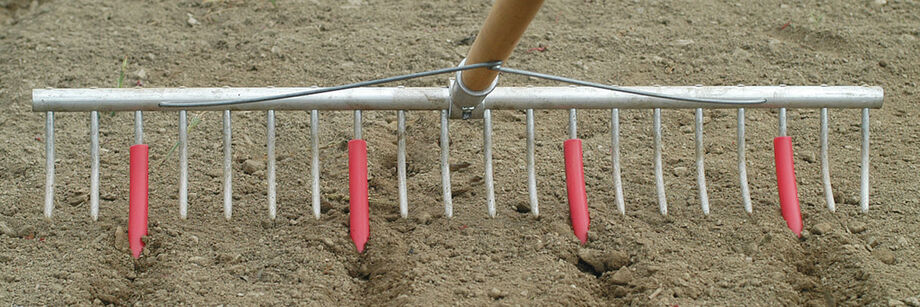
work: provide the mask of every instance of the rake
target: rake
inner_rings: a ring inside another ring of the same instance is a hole
[[[828,109],[861,109],[861,138],[860,206],[863,213],[869,210],[869,109],[883,107],[883,88],[871,86],[668,86],[618,87],[515,69],[503,66],[543,1],[498,0],[494,5],[466,59],[455,67],[325,88],[179,88],[33,89],[33,112],[46,112],[46,186],[44,213],[50,219],[54,210],[55,160],[54,120],[56,112],[89,112],[91,145],[90,216],[96,221],[99,213],[99,112],[135,112],[135,140],[130,152],[129,241],[134,257],[139,257],[143,247],[141,237],[147,234],[147,202],[148,148],[143,141],[143,111],[178,112],[179,174],[179,216],[186,220],[188,212],[188,111],[222,111],[223,149],[223,211],[226,219],[231,219],[233,210],[231,111],[266,111],[267,193],[269,219],[276,218],[275,135],[275,111],[309,111],[311,151],[311,191],[313,217],[320,218],[320,168],[318,131],[321,111],[354,111],[354,138],[348,142],[350,233],[358,251],[362,253],[369,238],[367,146],[362,133],[362,111],[397,111],[397,164],[399,213],[404,218],[408,216],[406,161],[406,111],[435,111],[440,113],[440,160],[442,195],[445,217],[453,217],[449,156],[449,121],[458,119],[483,121],[483,156],[487,211],[490,217],[496,216],[492,156],[492,110],[525,110],[527,184],[531,213],[539,216],[534,151],[534,109],[568,110],[568,138],[563,142],[567,194],[573,231],[578,239],[585,245],[590,222],[583,169],[582,148],[577,129],[577,111],[587,109],[610,110],[612,177],[617,210],[624,215],[626,210],[620,164],[619,109],[649,109],[653,111],[654,174],[659,211],[663,216],[668,213],[662,161],[661,109],[695,109],[695,155],[700,206],[703,215],[710,215],[704,164],[703,109],[737,109],[737,145],[739,182],[744,212],[752,213],[751,193],[748,186],[745,155],[745,108],[779,109],[778,135],[774,140],[777,181],[782,214],[790,229],[801,236],[802,225],[792,155],[791,139],[786,135],[786,109],[820,109],[820,154],[822,179],[828,211],[837,210],[831,186],[828,153]],[[565,87],[498,87],[499,73],[516,74],[571,84]],[[446,73],[454,74],[447,87],[370,87],[375,85]]]

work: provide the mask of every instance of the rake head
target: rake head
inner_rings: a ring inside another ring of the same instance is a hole
[[[577,109],[611,109],[611,133],[614,192],[618,211],[625,215],[626,205],[622,187],[619,142],[619,109],[653,109],[654,172],[659,209],[666,216],[668,208],[663,174],[661,128],[661,109],[695,109],[696,166],[701,211],[710,214],[704,166],[703,129],[703,108],[733,108],[738,110],[738,164],[744,211],[752,212],[745,161],[744,108],[779,108],[779,132],[775,142],[776,171],[783,217],[798,236],[802,228],[791,143],[786,134],[785,108],[821,108],[821,155],[823,180],[828,209],[835,210],[829,175],[827,139],[828,108],[862,108],[861,208],[864,213],[869,207],[869,109],[882,107],[883,91],[878,87],[856,86],[747,86],[619,87],[503,67],[523,33],[542,5],[542,1],[497,0],[465,59],[456,67],[325,88],[216,88],[144,89],[49,89],[33,91],[33,111],[46,112],[46,164],[47,176],[44,214],[51,218],[54,206],[54,112],[89,112],[91,116],[91,145],[92,165],[90,213],[94,220],[98,217],[99,167],[98,111],[135,111],[135,145],[131,151],[131,164],[129,238],[136,258],[143,247],[139,237],[146,235],[147,211],[147,147],[143,143],[142,111],[177,111],[179,115],[179,212],[183,219],[187,217],[188,201],[187,110],[223,111],[223,208],[226,219],[232,218],[231,111],[248,110],[266,111],[267,141],[268,214],[270,219],[276,218],[275,141],[275,111],[310,111],[312,202],[314,217],[320,218],[320,163],[318,145],[319,111],[354,111],[354,139],[348,142],[350,233],[358,251],[363,251],[369,236],[367,146],[362,137],[361,110],[397,110],[397,165],[400,215],[407,217],[405,112],[410,111],[440,111],[441,172],[445,217],[453,216],[449,161],[449,119],[481,119],[483,123],[483,156],[487,211],[492,218],[496,215],[492,155],[492,110],[526,110],[528,190],[532,214],[539,215],[534,154],[534,109],[569,109],[569,136],[564,142],[566,185],[573,231],[582,243],[586,243],[590,220],[583,168],[582,145],[577,129]],[[368,87],[376,85],[444,73],[456,73],[448,88]],[[569,87],[498,87],[498,73],[515,74],[573,84]]]
[[[453,216],[449,160],[449,126],[452,102],[449,88],[362,87],[261,102],[218,106],[205,104],[179,108],[174,105],[189,101],[212,102],[263,97],[301,91],[315,91],[321,88],[225,88],[99,89],[37,89],[33,91],[33,111],[46,112],[46,180],[45,215],[51,218],[54,206],[54,121],[56,112],[89,112],[92,167],[90,213],[94,221],[99,215],[99,111],[135,111],[135,145],[132,149],[131,186],[131,220],[146,223],[146,154],[134,149],[143,147],[143,111],[174,111],[178,113],[179,173],[179,214],[184,220],[188,213],[188,110],[220,111],[223,115],[223,208],[226,219],[232,218],[233,198],[231,154],[232,126],[230,111],[266,111],[267,141],[268,217],[273,220],[276,216],[275,137],[275,111],[310,111],[312,209],[314,217],[320,218],[320,167],[318,133],[320,111],[354,111],[354,138],[348,145],[351,234],[360,252],[368,238],[367,149],[362,135],[361,110],[396,110],[397,124],[397,162],[399,210],[402,217],[408,217],[406,178],[406,111],[440,111],[441,123],[440,130],[442,193],[445,217]],[[869,109],[881,107],[883,96],[882,88],[861,86],[706,86],[672,87],[655,86],[632,89],[690,98],[736,100],[767,98],[764,103],[746,105],[693,102],[673,102],[666,98],[650,97],[586,87],[498,87],[474,110],[461,117],[476,118],[469,114],[480,114],[483,122],[483,156],[487,211],[490,217],[496,215],[492,161],[492,110],[526,110],[526,118],[528,190],[532,215],[539,215],[534,154],[534,109],[563,109],[569,111],[568,139],[564,142],[566,185],[574,233],[582,242],[586,242],[589,220],[583,169],[581,141],[577,137],[577,109],[609,109],[615,201],[619,212],[625,214],[627,197],[623,194],[619,144],[619,109],[653,109],[654,176],[660,212],[667,215],[668,209],[663,172],[661,132],[661,109],[694,109],[697,177],[701,212],[710,215],[704,164],[703,125],[703,109],[737,108],[737,144],[739,179],[743,210],[753,212],[745,160],[745,108],[779,108],[777,148],[777,175],[783,214],[797,235],[801,229],[794,173],[791,162],[791,148],[780,138],[786,135],[786,108],[820,108],[820,155],[827,208],[833,212],[836,208],[830,182],[828,159],[828,108],[856,108],[862,110],[861,210],[865,212],[869,206],[868,193]],[[138,227],[137,234],[145,233],[147,227]]]

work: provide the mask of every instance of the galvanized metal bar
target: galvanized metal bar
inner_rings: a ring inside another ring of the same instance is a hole
[[[528,184],[528,192],[531,212],[535,216],[539,216],[539,207],[536,181],[535,158],[535,147],[534,116],[533,109],[526,109],[526,127],[527,149],[526,158],[528,178],[527,180]]]
[[[489,216],[494,218],[496,214],[494,188],[492,152],[492,131],[491,110],[485,109],[483,115],[484,160],[484,166],[485,174],[484,178],[486,191],[486,198]]]
[[[684,102],[634,95],[587,87],[497,87],[483,102],[485,108],[494,109],[644,109],[655,108],[678,109],[713,108],[881,108],[883,101],[883,89],[879,87],[857,86],[833,86],[829,87],[811,86],[687,86],[657,87],[632,87],[636,89],[686,97],[728,99],[750,99],[767,98],[767,103],[752,105],[719,105]],[[134,88],[126,89],[33,89],[33,111],[87,112],[92,111],[146,111],[175,110],[158,106],[160,102],[215,101],[269,96],[316,88]],[[221,106],[181,108],[188,110],[377,110],[442,110],[451,107],[447,88],[369,87],[256,103]]]
[[[740,108],[737,112],[737,143],[738,165],[740,185],[744,209],[748,214],[752,214],[752,204],[749,187],[746,167],[745,148],[745,108]]]
[[[46,114],[46,119],[45,130],[46,128],[45,143],[46,163],[45,202],[43,211],[46,218],[51,218],[53,213],[54,205],[55,163],[54,129],[54,112],[49,110]]]
[[[144,144],[143,118],[142,111],[135,111],[134,128],[135,129],[134,144]]]
[[[445,216],[449,218],[452,217],[452,201],[449,158],[449,118],[448,110],[441,110],[440,127],[440,155],[442,187],[442,196],[445,212]]]
[[[407,184],[406,155],[406,126],[405,111],[400,109],[397,113],[397,163],[399,203],[400,214],[404,218],[408,218]]]
[[[224,145],[223,168],[223,196],[224,214],[226,219],[230,220],[232,216],[232,157],[231,140],[232,134],[231,115],[229,110],[225,110],[223,113],[223,118],[222,122],[223,126],[223,141]]]
[[[861,211],[864,213],[868,212],[869,208],[869,165],[870,157],[869,159],[870,143],[869,139],[870,135],[870,127],[869,108],[862,109],[861,127],[862,141],[861,151],[860,192],[860,203]]]
[[[100,165],[99,130],[99,117],[97,111],[91,111],[90,116],[91,162],[90,202],[90,214],[93,221],[97,221],[99,213],[100,194],[99,190],[100,180]]]
[[[701,208],[704,214],[705,215],[709,215],[710,211],[708,194],[707,191],[704,163],[704,155],[703,132],[703,109],[697,108],[695,114],[695,134],[697,178]]]
[[[829,117],[827,108],[822,108],[820,114],[820,156],[821,162],[822,180],[824,187],[826,203],[829,211],[834,212],[836,211],[836,204],[834,199],[830,177],[830,170],[828,150],[828,125]]]
[[[661,126],[661,109],[655,108],[653,114],[654,146],[654,169],[656,185],[656,191],[660,212],[663,215],[667,215],[668,208],[667,207],[667,201],[665,193],[665,188],[663,176],[662,154],[661,133],[662,135]]]
[[[621,175],[620,156],[620,132],[619,109],[612,109],[611,112],[612,158],[613,164],[613,176],[617,208],[621,215],[625,215],[625,203],[624,199]]]
[[[179,131],[178,139],[179,145],[179,197],[180,219],[187,219],[188,207],[188,132],[187,111],[181,110],[179,113],[179,121],[178,125]]]
[[[267,193],[269,214],[269,219],[274,220],[277,214],[276,179],[276,175],[275,166],[276,162],[275,151],[275,119],[274,110],[267,110],[267,120],[266,124],[267,130],[267,171],[268,189]]]
[[[314,217],[318,220],[321,216],[321,203],[320,180],[319,139],[319,119],[317,110],[310,110],[310,128],[311,150],[312,157],[311,166],[311,184],[312,188],[311,192],[312,200],[312,206]]]

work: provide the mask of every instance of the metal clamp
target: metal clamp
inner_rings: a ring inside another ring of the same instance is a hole
[[[483,111],[484,107],[483,100],[497,87],[499,76],[495,78],[488,88],[480,91],[472,91],[463,84],[461,71],[457,71],[455,77],[451,79],[449,87],[449,98],[450,104],[448,114],[450,118],[469,119],[475,118],[480,120],[483,116]],[[458,65],[461,66],[465,65],[466,58]],[[453,110],[460,110],[458,113]]]

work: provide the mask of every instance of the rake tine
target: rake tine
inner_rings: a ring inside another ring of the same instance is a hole
[[[487,198],[487,204],[489,216],[494,218],[496,214],[494,190],[493,172],[492,153],[492,132],[491,109],[484,109],[483,118],[484,127],[483,131],[484,147],[484,164],[485,174],[484,178]]]
[[[143,120],[143,116],[142,111],[135,111],[135,135],[134,144],[142,144],[144,143]]]
[[[773,142],[774,148],[774,157],[777,181],[777,187],[781,212],[784,219],[787,223],[788,228],[800,238],[803,227],[801,212],[800,200],[798,196],[797,181],[795,173],[794,160],[794,152],[791,137],[787,136],[786,131],[787,124],[785,108],[781,108],[779,114],[779,136],[775,137]]]
[[[745,108],[739,108],[737,115],[737,140],[738,166],[741,192],[743,201],[744,209],[748,214],[752,214],[752,204],[749,187],[746,167],[745,148]]]
[[[570,218],[572,227],[575,235],[583,246],[587,241],[590,222],[589,207],[588,209],[584,171],[582,140],[577,137],[577,112],[574,108],[569,110],[569,138],[563,142],[566,185],[566,189],[570,212]]]
[[[354,114],[353,129],[354,139],[363,139],[362,115],[362,110],[356,110],[355,109]]]
[[[625,206],[621,176],[620,161],[620,132],[619,109],[611,109],[611,121],[612,149],[613,171],[613,176],[617,208],[621,215],[625,215]]]
[[[568,129],[569,139],[576,139],[578,138],[577,133],[577,113],[576,109],[569,109],[569,119],[568,117],[569,122]]]
[[[91,148],[91,171],[90,214],[93,221],[98,221],[99,205],[99,194],[100,172],[99,134],[99,119],[97,110],[90,112]]]
[[[484,109],[482,115],[482,119],[483,125],[482,129],[483,151],[483,156],[485,156],[485,168],[486,198],[486,202],[489,208],[489,217],[495,217],[495,184],[492,177],[492,110]]]
[[[318,110],[311,110],[310,115],[310,133],[312,157],[311,171],[312,179],[311,186],[312,184],[312,206],[314,217],[319,220],[321,213],[320,177],[319,145],[318,144],[319,125]]]
[[[267,165],[268,192],[269,214],[270,219],[275,220],[277,211],[276,195],[275,148],[275,119],[274,110],[267,110],[267,154],[268,158]]]
[[[661,135],[661,112],[660,108],[655,108],[653,115],[654,143],[654,168],[656,184],[656,189],[659,205],[660,213],[663,215],[667,215],[667,203],[663,176]]]
[[[354,130],[355,134],[354,138],[348,142],[348,166],[349,172],[348,176],[349,184],[349,228],[350,236],[355,245],[358,252],[363,252],[369,237],[369,208],[368,185],[367,144],[362,137],[361,110],[354,110]]]
[[[449,160],[449,131],[448,110],[441,110],[440,133],[441,161],[442,193],[445,212],[445,216],[449,218],[452,217],[452,201]]]
[[[231,119],[231,114],[229,110],[223,110],[223,137],[224,147],[223,176],[224,174],[223,182],[224,214],[226,219],[230,220],[232,216],[232,166],[231,162],[232,158],[231,140],[232,136]]]
[[[145,244],[142,238],[148,234],[149,194],[149,146],[143,143],[144,138],[143,127],[143,115],[141,111],[135,111],[135,144],[130,147],[129,188],[129,211],[128,230],[129,246],[135,259],[139,257]]]
[[[405,111],[400,109],[397,113],[397,144],[397,160],[398,186],[400,213],[403,218],[407,218],[408,214],[406,167],[406,134]]]
[[[48,218],[52,217],[54,206],[54,194],[55,172],[54,129],[54,112],[49,110],[46,114],[46,134],[45,138],[46,162],[46,187],[45,194],[44,215]]]
[[[780,107],[779,112],[778,137],[779,136],[787,136],[787,120],[786,108],[781,108]]]
[[[179,113],[179,137],[179,167],[180,171],[179,176],[179,199],[180,215],[181,219],[187,219],[188,203],[188,136],[187,115],[187,111],[181,110]]]
[[[869,208],[869,144],[870,146],[869,139],[870,134],[869,127],[869,109],[865,107],[862,111],[862,128],[861,164],[860,181],[861,185],[860,194],[860,201],[861,211],[864,213],[868,212]]]
[[[708,195],[707,191],[704,164],[703,124],[703,108],[697,108],[695,114],[695,129],[696,151],[697,178],[699,189],[699,194],[701,203],[701,207],[704,215],[709,215],[710,212]]]
[[[822,108],[820,112],[820,149],[821,163],[822,179],[824,187],[827,206],[829,211],[834,212],[836,211],[836,204],[833,195],[830,177],[828,150],[828,121],[829,117],[827,108]]]
[[[539,216],[539,209],[536,182],[535,159],[535,153],[534,118],[533,109],[526,109],[526,124],[527,146],[527,152],[526,156],[527,160],[528,184],[528,189],[531,211],[535,217]]]

